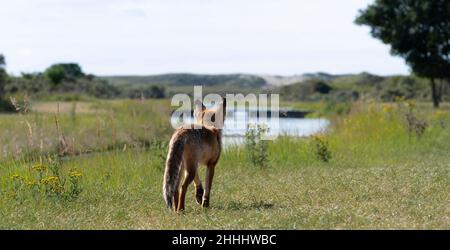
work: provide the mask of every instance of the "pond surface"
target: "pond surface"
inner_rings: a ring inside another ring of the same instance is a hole
[[[229,112],[225,121],[225,126],[223,132],[223,143],[225,147],[233,145],[239,145],[244,143],[244,137],[246,133],[248,125],[263,124],[268,128],[269,134],[274,135],[283,135],[299,137],[307,136],[324,131],[328,127],[330,122],[326,119],[322,118],[289,118],[281,117],[277,119],[273,119],[269,118],[263,119],[255,117],[249,117],[245,110],[239,110],[235,112]],[[182,121],[172,118],[172,124],[182,125]],[[186,119],[186,123],[192,123],[193,119],[191,118]]]
[[[328,127],[329,123],[328,119],[320,118],[279,118],[278,123],[278,133],[280,136],[283,135],[299,137],[305,136],[309,136],[316,133],[322,132]],[[239,145],[244,143],[244,137],[247,129],[236,129],[230,121],[231,125],[230,127],[228,123],[226,120],[225,127],[223,131],[223,143],[225,147],[232,145]],[[268,124],[270,124],[272,120],[268,119]],[[255,120],[250,123],[255,124]],[[270,126],[268,126],[268,127],[270,131]]]

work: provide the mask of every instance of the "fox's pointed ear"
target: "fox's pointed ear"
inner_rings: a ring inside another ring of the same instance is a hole
[[[202,101],[198,100],[196,100],[195,103],[195,110],[198,111],[202,111],[206,109],[207,108],[203,105]]]
[[[202,113],[206,108],[200,100],[196,100],[195,103],[194,113],[194,117],[199,121],[201,120],[203,115],[202,114]]]

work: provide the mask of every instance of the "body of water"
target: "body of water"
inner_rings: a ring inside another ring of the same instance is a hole
[[[250,123],[251,125],[260,124],[266,126],[268,129],[268,133],[272,135],[276,134],[280,135],[294,136],[296,137],[309,136],[316,133],[323,132],[328,127],[330,122],[326,119],[322,118],[284,118],[275,119],[267,118],[263,120],[260,118],[248,116],[245,110],[239,110],[237,111],[228,113],[223,132],[223,142],[224,146],[239,145],[244,143],[244,137],[247,130],[247,127]],[[183,121],[176,121],[176,118],[172,118],[172,124],[176,124],[181,125]],[[193,121],[192,117],[185,120],[186,123],[192,123]]]

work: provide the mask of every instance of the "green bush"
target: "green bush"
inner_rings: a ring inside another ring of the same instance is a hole
[[[245,137],[245,146],[248,160],[250,161],[253,166],[262,167],[267,167],[269,164],[268,148],[268,144],[267,140],[262,139],[263,135],[267,132],[267,128],[265,126],[257,124],[259,125],[253,126],[249,125],[246,132]]]
[[[332,155],[330,150],[328,141],[324,134],[318,134],[317,135],[313,135],[311,138],[316,150],[315,149],[316,156],[318,159],[324,162],[329,162],[329,159],[330,161]]]
[[[10,101],[3,99],[0,97],[0,112],[13,112],[15,111],[15,107],[12,105]]]

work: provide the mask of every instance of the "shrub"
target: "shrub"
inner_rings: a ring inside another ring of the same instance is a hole
[[[12,106],[11,102],[7,101],[8,100],[2,99],[0,96],[0,112],[11,112],[15,111],[15,109],[13,105]]]
[[[423,135],[428,126],[428,122],[427,121],[423,119],[419,119],[413,112],[409,112],[404,116],[406,117],[407,125],[408,132],[411,134],[413,133],[419,138]]]
[[[246,132],[245,137],[245,145],[247,156],[249,160],[253,166],[263,167],[267,167],[269,163],[268,154],[268,145],[267,141],[262,139],[262,136],[267,132],[267,128],[263,125],[259,125],[253,126],[249,125]]]
[[[312,140],[315,146],[315,152],[318,159],[324,162],[329,162],[329,161],[331,158],[331,152],[329,148],[329,144],[324,134],[317,134],[312,136]]]
[[[322,81],[316,81],[318,82],[314,82],[313,85],[314,92],[317,92],[323,94],[328,94],[332,89],[333,88],[324,82]]]
[[[402,96],[401,97],[397,97],[395,100],[400,111],[403,111],[404,117],[406,121],[406,127],[408,131],[409,135],[414,134],[419,138],[422,137],[422,136],[429,125],[427,121],[418,117],[415,112],[416,103],[412,100],[406,100],[406,98]],[[404,111],[406,108],[406,112]]]

